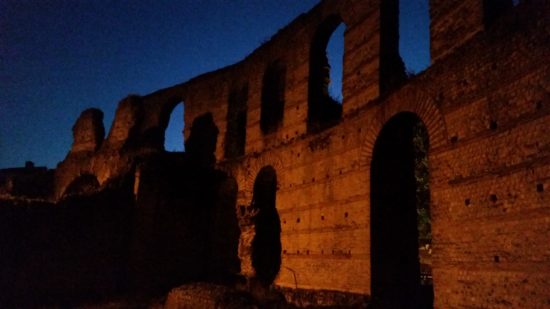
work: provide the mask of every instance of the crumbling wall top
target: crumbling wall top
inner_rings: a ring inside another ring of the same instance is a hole
[[[100,110],[93,107],[82,112],[72,129],[73,131],[73,143],[71,153],[86,152],[92,152],[97,150],[100,146],[104,138],[105,132],[103,124],[103,112]]]

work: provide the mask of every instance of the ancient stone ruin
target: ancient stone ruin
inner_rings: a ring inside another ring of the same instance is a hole
[[[0,220],[0,307],[63,305],[72,306],[113,301],[131,295],[162,297],[156,305],[168,308],[303,306],[340,306],[380,308],[550,308],[550,35],[550,1],[524,0],[515,6],[503,0],[430,0],[431,67],[415,77],[406,74],[398,50],[398,9],[396,0],[325,0],[296,19],[239,63],[144,96],[132,95],[120,101],[111,129],[105,137],[102,111],[92,108],[81,113],[73,128],[74,142],[67,156],[55,169],[48,192],[34,191],[32,200],[13,193],[4,183]],[[344,22],[343,103],[328,95],[326,45],[332,31]],[[164,151],[164,134],[174,107],[185,104],[185,153]]]

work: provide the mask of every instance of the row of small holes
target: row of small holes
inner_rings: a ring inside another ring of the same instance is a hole
[[[496,130],[498,128],[498,124],[497,121],[493,120],[491,120],[489,124],[489,129],[492,130]],[[458,142],[459,137],[457,135],[453,135],[450,139],[450,142],[453,143],[453,144]]]
[[[298,136],[299,134],[299,132],[297,131],[295,131],[295,136]],[[286,134],[285,138],[288,140],[289,138],[289,134]],[[359,127],[358,132],[361,133],[361,128],[360,129]],[[342,135],[342,139],[346,138],[345,137],[345,135]],[[297,105],[296,110],[299,110],[299,106],[298,107]],[[298,156],[299,158],[299,155]]]
[[[312,179],[311,177],[311,182],[315,182],[316,180],[316,179],[314,176]],[[330,176],[331,175],[327,174],[325,176],[326,179],[330,178]],[[308,181],[304,180],[303,179],[302,184],[307,184],[307,182]],[[342,175],[343,171],[341,170],[339,170],[339,175]],[[293,185],[291,182],[290,187],[294,186]],[[300,156],[299,152],[298,154],[298,158]]]
[[[310,250],[306,250],[306,255],[309,255],[310,254]],[[348,250],[347,254],[350,255],[352,254],[351,250]],[[320,251],[321,255],[324,255],[324,250],[322,250]],[[333,256],[335,254],[335,250],[333,248],[332,252]],[[283,250],[283,254],[287,254],[287,250]],[[300,254],[300,250],[296,250],[296,254]]]
[[[345,212],[344,215],[345,218],[348,218],[349,216],[348,212]],[[323,222],[325,220],[325,216],[324,215],[320,215],[322,216],[320,217]],[[298,217],[296,220],[297,223],[300,223],[301,221],[302,220]],[[283,224],[285,224],[288,222],[285,220],[283,220]]]
[[[536,191],[540,193],[544,191],[544,186],[542,183],[538,183],[536,186]],[[489,198],[490,201],[494,203],[496,203],[498,199],[496,194],[491,194]],[[471,204],[471,200],[470,198],[466,198],[464,203],[465,203],[466,206],[470,206]]]
[[[489,127],[491,130],[495,130],[498,128],[498,124],[497,121],[493,120],[491,120],[489,126]],[[537,110],[539,110],[543,108],[543,104],[542,101],[537,101],[535,104],[536,111]],[[456,136],[452,136],[450,140],[452,144],[453,143],[456,143],[458,140],[458,136],[454,135]]]

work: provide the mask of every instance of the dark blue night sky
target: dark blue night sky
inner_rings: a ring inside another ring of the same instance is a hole
[[[106,133],[110,127],[118,101],[130,93],[144,94],[185,81],[197,75],[229,65],[242,59],[301,13],[309,11],[319,0],[237,0],[233,1],[215,0],[192,1],[162,0],[0,0],[0,168],[22,166],[26,160],[33,160],[37,165],[53,167],[64,158],[72,142],[72,125],[82,110],[91,107],[103,109]],[[401,0],[401,53],[409,70],[419,72],[429,64],[427,0]],[[167,150],[181,149],[181,122],[175,133],[167,133]],[[341,52],[336,49],[333,54],[341,59]],[[181,109],[177,117],[181,120]]]

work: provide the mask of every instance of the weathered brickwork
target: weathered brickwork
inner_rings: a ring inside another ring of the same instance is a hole
[[[396,16],[384,16],[380,0],[325,1],[301,16],[241,62],[145,96],[131,96],[120,102],[111,131],[105,140],[97,121],[100,111],[88,110],[76,121],[74,146],[57,170],[55,198],[62,197],[71,183],[83,175],[94,175],[101,187],[123,176],[135,175],[135,187],[157,180],[139,179],[139,161],[148,155],[163,152],[163,137],[172,109],[183,101],[185,105],[185,141],[209,155],[210,143],[215,157],[200,162],[225,173],[236,192],[235,211],[239,220],[238,254],[241,274],[251,279],[256,276],[252,255],[257,227],[254,222],[255,203],[262,198],[257,188],[257,177],[262,169],[269,166],[275,171],[277,185],[275,207],[280,224],[281,264],[274,284],[285,290],[333,291],[370,297],[371,293],[371,165],[381,129],[398,114],[413,113],[425,124],[429,138],[429,167],[433,244],[432,265],[435,308],[544,308],[550,306],[550,128],[549,2],[541,0],[522,1],[488,22],[491,1],[430,1],[432,65],[419,75],[404,81],[396,44],[384,24]],[[336,17],[346,24],[342,115],[336,122],[313,132],[308,125],[311,44],[326,20]],[[272,63],[277,63],[284,77],[284,112],[275,129],[261,130],[263,82],[280,78],[263,78]],[[226,150],[241,147],[227,144],[237,141],[233,134],[238,126],[228,124],[228,117],[234,121],[242,110],[246,117],[244,154],[233,151],[228,159]],[[208,130],[198,130],[200,121],[211,121]],[[213,137],[204,143],[206,131]],[[237,109],[229,110],[229,104],[236,104]]]

